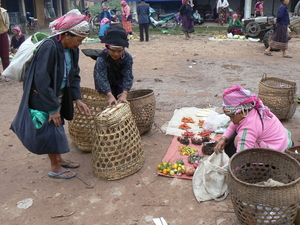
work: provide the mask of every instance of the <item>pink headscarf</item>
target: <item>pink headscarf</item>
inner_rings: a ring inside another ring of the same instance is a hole
[[[237,111],[242,111],[251,104],[259,113],[262,118],[267,118],[269,119],[273,117],[273,115],[270,111],[268,107],[264,106],[264,105],[260,99],[256,97],[256,95],[251,93],[251,92],[238,85],[234,85],[233,87],[225,90],[223,94],[223,109],[224,111],[228,110],[231,111],[234,109]]]
[[[104,25],[105,24],[110,21],[108,18],[103,18],[101,21],[100,26]]]
[[[22,37],[23,36],[20,28],[19,27],[15,27],[12,29],[18,31],[19,36]]]
[[[88,17],[84,15],[82,15],[78,9],[73,9],[61,17],[51,22],[49,26],[52,31],[53,34],[59,34],[67,32],[71,32],[75,35],[82,37],[87,37],[89,33],[89,30]]]
[[[122,5],[126,5],[127,4],[126,1],[124,1],[124,0],[119,3]]]
[[[232,17],[238,17],[238,15],[237,14],[233,14]]]

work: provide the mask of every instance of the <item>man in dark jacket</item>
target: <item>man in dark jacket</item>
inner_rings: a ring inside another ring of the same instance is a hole
[[[146,41],[148,42],[149,40],[149,31],[148,33],[149,25],[149,20],[150,8],[149,4],[145,3],[145,0],[141,0],[141,2],[137,7],[138,20],[140,33],[140,41],[142,42],[144,41],[144,37],[143,30],[145,30]]]

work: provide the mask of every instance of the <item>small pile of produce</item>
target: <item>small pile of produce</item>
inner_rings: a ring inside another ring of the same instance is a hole
[[[201,129],[202,128],[205,121],[206,120],[199,120],[198,125]]]
[[[194,137],[195,134],[196,133],[187,131],[183,133],[180,135],[187,137]]]
[[[195,145],[202,145],[203,142],[202,139],[196,138],[191,138],[191,143]]]
[[[227,35],[214,35],[214,38],[217,39],[227,39]]]
[[[189,142],[188,136],[184,136],[186,137],[178,137],[177,139],[180,143],[185,145],[189,145],[190,141]]]
[[[199,163],[200,161],[204,156],[203,154],[192,154],[194,155],[190,155],[188,158],[188,162],[192,164],[195,163]]]
[[[194,154],[198,152],[199,151],[195,149],[187,146],[181,146],[179,147],[180,155],[186,155],[188,156]]]
[[[214,111],[207,109],[202,109],[201,111],[197,111],[196,114],[197,117],[207,117]]]
[[[157,166],[159,174],[160,173],[162,173],[166,175],[174,176],[176,173],[176,175],[180,175],[185,174],[186,170],[185,165],[184,167],[184,162],[182,160],[178,160],[174,163],[170,162],[163,162]]]
[[[194,123],[194,120],[190,117],[183,117],[181,121],[181,122],[186,123]]]
[[[211,143],[204,144],[204,146],[202,148],[202,153],[205,155],[209,155],[213,154],[214,150],[214,148],[217,144],[219,142],[209,142]]]
[[[209,137],[202,137],[202,141],[205,143],[206,142],[210,142],[211,140],[211,138]]]
[[[191,127],[185,123],[182,124],[178,126],[180,127],[177,128],[185,130],[190,129],[191,129]]]
[[[202,131],[198,133],[199,136],[204,137],[210,137],[211,132],[207,131]]]

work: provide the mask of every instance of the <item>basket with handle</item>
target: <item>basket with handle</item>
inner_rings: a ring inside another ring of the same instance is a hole
[[[129,92],[127,98],[128,102],[130,102],[130,106],[132,113],[140,134],[142,134],[150,130],[154,121],[155,112],[156,106],[156,102],[153,90],[149,89],[140,89],[138,90],[133,90]]]
[[[145,157],[141,144],[141,137],[132,115],[129,105],[124,103],[120,103],[116,105],[109,107],[95,116],[95,128],[93,138],[92,164],[94,174],[99,178],[106,180],[113,180],[120,179],[135,173],[144,165]]]
[[[97,90],[85,87],[81,87],[82,100],[89,108],[91,112],[91,115],[87,115],[79,111],[74,102],[74,117],[72,121],[68,121],[68,128],[70,137],[78,148],[83,151],[87,152],[91,152],[93,147],[92,140],[92,135],[94,128],[94,119],[95,115],[104,110],[107,105],[107,96],[104,94],[99,94]]]
[[[230,194],[236,215],[241,224],[247,225],[252,224],[292,224],[296,216],[299,205],[300,171],[300,166],[299,162],[290,156],[282,152],[270,149],[262,148],[250,148],[237,153],[231,158],[229,166],[227,181]],[[281,182],[275,185],[263,184],[261,183],[269,181],[271,178],[273,182]]]
[[[297,87],[296,83],[278,78],[274,77],[268,77],[265,73],[259,83],[259,89],[258,96],[266,106],[270,108],[271,112],[275,114],[279,119],[290,119],[294,115],[297,105],[297,99],[296,95]]]

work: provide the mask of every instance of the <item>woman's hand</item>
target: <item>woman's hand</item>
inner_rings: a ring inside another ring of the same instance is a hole
[[[129,104],[130,104],[127,100],[127,94],[128,92],[127,91],[123,91],[119,98],[118,97],[118,101],[116,102],[120,103],[118,102],[123,102]]]
[[[111,92],[109,92],[107,93],[108,99],[108,105],[111,106],[113,104],[117,104],[117,100],[116,99]]]
[[[52,114],[49,114],[48,124],[49,122],[49,125],[52,120],[54,124],[54,125],[58,127],[61,125],[61,119],[60,110],[58,110],[58,111]]]
[[[222,136],[219,141],[217,145],[215,146],[214,151],[216,154],[221,153],[222,153],[225,147],[227,140],[227,138],[223,136]]]
[[[81,99],[77,99],[76,101],[76,105],[79,111],[82,112],[83,112],[87,115],[91,115],[91,112],[87,105],[84,103],[83,103]]]

